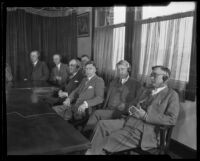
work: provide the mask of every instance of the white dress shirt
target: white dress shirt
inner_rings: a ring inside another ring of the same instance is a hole
[[[127,77],[121,80],[122,85],[123,84],[127,82],[129,78],[129,74]]]
[[[36,65],[38,61],[37,61],[32,64],[35,66],[36,66]]]
[[[86,82],[87,85],[88,81],[89,81],[96,75],[93,75],[93,76],[86,78],[89,80],[87,81]],[[82,102],[86,105],[86,108],[88,108],[88,104],[87,101]]]
[[[165,84],[165,86],[152,90],[152,95],[154,95],[160,92],[166,88],[167,86]]]
[[[58,70],[60,70],[61,63],[60,62],[57,66]]]

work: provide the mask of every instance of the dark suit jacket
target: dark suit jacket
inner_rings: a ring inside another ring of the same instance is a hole
[[[69,97],[71,100],[76,99],[75,107],[81,105],[85,100],[88,104],[88,107],[92,107],[97,105],[103,102],[104,98],[104,89],[105,87],[104,80],[96,75],[86,84],[87,78],[85,77],[82,81],[80,85],[69,95]]]
[[[60,85],[66,82],[66,80],[69,75],[69,70],[67,64],[65,64],[61,63],[60,68],[60,70],[58,70],[58,68],[56,66],[52,69],[50,79],[50,81],[54,81],[55,83],[56,79],[56,76],[60,76],[61,78],[61,80],[58,84]]]
[[[128,110],[126,110],[128,106],[133,100],[136,97],[137,93],[141,86],[139,82],[134,79],[130,77],[129,78],[124,84],[122,89],[121,98],[121,103],[124,103],[126,108],[125,108],[124,112],[126,111]],[[121,79],[117,78],[115,79],[111,82],[111,83],[109,87],[105,101],[103,108],[104,109],[108,108],[107,107],[108,102],[112,92],[113,88],[117,86],[120,80]]]
[[[32,69],[29,76],[30,77],[29,80],[36,81],[44,81],[48,80],[49,76],[49,70],[45,62],[39,61],[39,59],[36,65],[37,66],[33,66],[32,64],[31,70]]]
[[[156,125],[175,125],[179,112],[180,107],[179,106],[179,97],[177,93],[174,90],[167,87],[163,90],[154,96],[153,97],[152,101],[150,103],[147,107],[146,112],[147,110],[147,115],[146,120],[140,122],[141,126],[143,126],[143,132],[141,140],[141,149],[146,150],[153,147],[157,147],[158,142],[160,138],[159,139],[159,134],[155,131]],[[146,98],[148,93],[148,89],[142,89],[140,93],[136,99],[135,98],[135,103]],[[132,120],[133,129],[134,128],[135,122],[139,120],[135,118],[130,119]],[[128,116],[131,117],[133,116]]]
[[[83,74],[81,70],[79,70],[74,77],[71,78],[69,77],[68,76],[65,82],[65,84],[62,88],[62,90],[66,91],[67,93],[68,91],[68,95],[69,94],[78,87],[82,80],[85,76]]]

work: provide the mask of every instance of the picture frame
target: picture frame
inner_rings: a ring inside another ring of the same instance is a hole
[[[89,12],[84,13],[79,15],[77,15],[77,37],[88,37],[90,34],[90,25]]]

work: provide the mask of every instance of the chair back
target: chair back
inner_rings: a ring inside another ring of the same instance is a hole
[[[160,132],[160,145],[159,150],[160,150],[159,154],[167,154],[168,152],[169,147],[171,138],[171,136],[173,129],[174,125],[161,125],[163,126],[159,126]]]

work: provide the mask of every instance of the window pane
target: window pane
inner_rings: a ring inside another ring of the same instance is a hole
[[[126,19],[126,7],[123,7],[118,6],[114,7],[106,7],[100,8],[99,6],[96,10],[95,15],[96,13],[95,17],[96,21],[95,19],[95,25],[96,27],[105,26],[116,24],[125,23]]]
[[[155,65],[163,65],[168,67],[171,71],[171,78],[175,80],[183,81],[184,82],[188,82],[189,78],[189,74],[190,60],[191,53],[192,35],[193,17],[187,17],[183,18],[164,21],[154,22],[152,23],[142,24],[142,29],[141,50],[140,57],[139,74],[144,75],[150,75],[151,67]]]
[[[195,3],[193,2],[172,2],[167,6],[149,6],[143,7],[143,12],[142,19],[146,19],[160,16],[169,15],[177,13],[185,12],[189,11],[193,11],[195,8]]]
[[[125,23],[126,13],[126,7],[114,7],[114,24]]]

